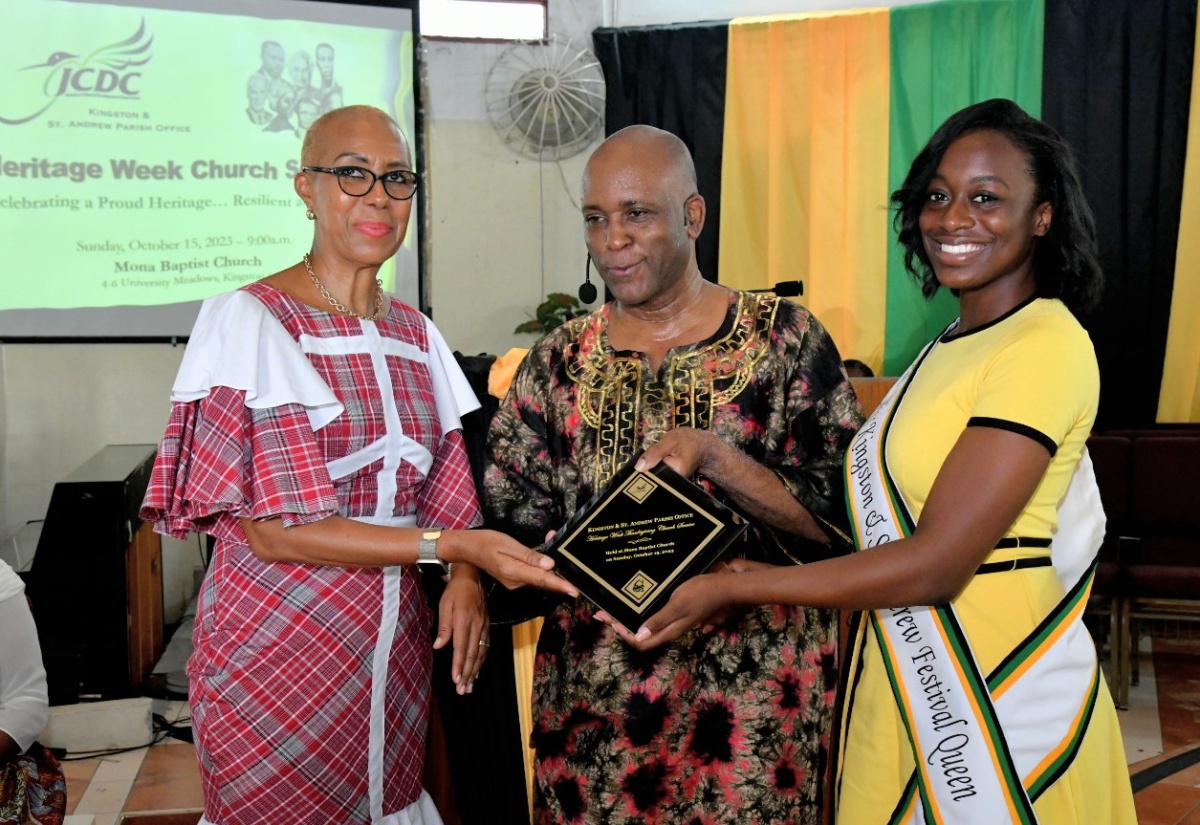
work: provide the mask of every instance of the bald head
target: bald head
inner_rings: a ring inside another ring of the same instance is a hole
[[[632,125],[619,130],[605,140],[590,157],[584,172],[583,188],[585,196],[589,188],[591,175],[598,168],[610,169],[634,164],[653,166],[661,180],[681,202],[697,192],[697,180],[694,163],[689,150],[682,140],[670,132],[647,125]]]
[[[301,164],[306,165],[319,165],[323,162],[321,156],[337,138],[355,126],[365,124],[378,125],[393,131],[403,148],[405,155],[409,155],[408,144],[396,122],[384,111],[375,107],[366,105],[351,105],[329,111],[317,118],[307,130],[301,147]]]
[[[661,129],[640,125],[626,128],[610,136],[590,157],[584,171],[582,207],[586,242],[590,256],[615,301],[626,307],[642,307],[673,298],[680,289],[690,289],[701,277],[695,262],[695,241],[703,229],[705,213],[703,198],[698,194],[694,165],[686,146],[679,138]]]

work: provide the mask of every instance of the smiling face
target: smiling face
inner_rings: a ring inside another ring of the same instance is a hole
[[[702,227],[704,214],[703,202],[665,137],[645,130],[612,137],[595,152],[584,170],[583,207],[586,243],[594,265],[613,297],[625,306],[640,306],[668,298],[686,280],[685,276],[695,267],[694,243]]]
[[[313,251],[328,268],[339,266],[355,267],[378,266],[393,256],[404,239],[413,201],[389,198],[379,181],[362,197],[347,196],[341,189],[335,175],[316,172],[300,172],[295,179],[295,190],[317,216]],[[411,157],[407,144],[395,123],[382,112],[368,107],[349,107],[331,112],[316,120],[306,139],[302,159],[303,164],[326,167],[356,166],[369,169],[377,175],[401,169],[412,171]]]
[[[1003,134],[989,129],[964,134],[948,146],[929,185],[919,221],[924,248],[936,277],[943,286],[957,291],[964,304],[983,299],[994,300],[1001,313],[1037,291],[1033,263],[1035,244],[1050,228],[1052,213],[1050,203],[1036,203],[1037,187],[1029,168],[1029,158]]]

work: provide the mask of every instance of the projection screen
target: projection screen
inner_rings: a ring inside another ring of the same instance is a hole
[[[0,261],[0,339],[25,336],[86,337],[187,336],[201,299],[255,280],[296,262],[311,244],[312,228],[292,187],[304,127],[321,112],[346,103],[370,103],[393,114],[417,151],[414,92],[414,17],[409,2],[387,7],[302,0],[0,0],[0,31],[5,33],[0,59]],[[386,290],[419,307],[419,216],[414,212],[403,249],[381,274]]]

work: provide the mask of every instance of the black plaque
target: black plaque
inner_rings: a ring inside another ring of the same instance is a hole
[[[737,514],[662,462],[650,470],[637,471],[633,460],[620,471],[603,491],[592,497],[557,533],[544,551],[555,559],[556,571],[578,588],[582,594],[633,632],[664,605],[677,585],[708,568],[747,527]]]

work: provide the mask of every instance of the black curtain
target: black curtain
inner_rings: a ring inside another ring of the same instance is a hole
[[[1197,0],[1046,0],[1043,117],[1076,149],[1085,191],[1096,217],[1107,287],[1101,306],[1085,323],[1095,343],[1103,386],[1097,428],[1146,426],[1154,422],[1159,395],[1175,267],[1189,111]]]
[[[707,213],[705,227],[697,243],[698,268],[707,280],[718,281],[721,175],[728,27],[727,22],[701,24],[623,29],[604,28],[593,31],[594,50],[602,66],[606,82],[606,135],[633,124],[651,125],[677,134],[691,150],[696,166],[699,193],[705,198]]]

